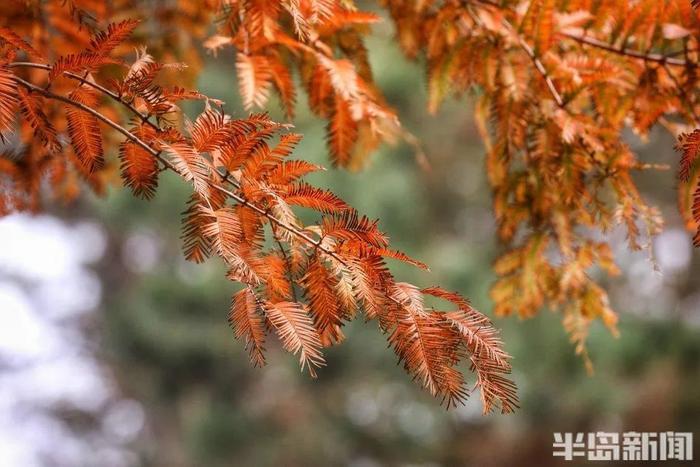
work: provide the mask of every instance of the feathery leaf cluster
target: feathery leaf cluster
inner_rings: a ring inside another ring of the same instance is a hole
[[[387,236],[379,230],[378,222],[369,220],[332,192],[309,185],[302,177],[321,168],[313,164],[289,159],[301,137],[262,113],[238,119],[224,113],[221,102],[194,91],[166,85],[168,74],[181,66],[161,63],[142,49],[130,63],[123,47],[138,23],[129,20],[111,24],[91,34],[79,27],[73,33],[83,35],[83,49],[36,62],[18,61],[16,53],[30,53],[23,43],[8,40],[0,64],[0,96],[6,97],[0,106],[0,128],[5,136],[15,131],[20,133],[22,154],[0,166],[4,184],[2,212],[37,208],[44,180],[58,197],[66,190],[74,193],[82,180],[98,191],[109,181],[112,154],[118,155],[121,179],[136,195],[150,200],[156,193],[160,171],[171,170],[192,186],[192,195],[183,215],[182,245],[186,258],[199,263],[216,255],[227,265],[227,278],[243,287],[234,294],[228,318],[236,337],[244,341],[253,365],[264,365],[266,338],[275,333],[283,348],[299,357],[300,367],[314,377],[325,364],[324,349],[344,341],[343,325],[361,315],[376,321],[408,373],[449,406],[465,401],[470,392],[458,363],[468,361],[477,379],[486,413],[497,407],[506,414],[518,407],[515,386],[508,378],[511,368],[498,333],[489,320],[460,296],[437,287],[423,289],[395,280],[384,261],[388,257],[425,269],[425,264],[391,248]],[[205,109],[193,122],[184,118],[177,104],[183,99],[202,100]],[[441,298],[449,305],[438,310],[423,305],[424,294]],[[297,214],[299,207],[317,212],[317,222],[305,225]],[[251,77],[240,79],[245,87],[258,88],[261,74],[254,70]],[[238,67],[242,74],[250,73],[260,59]],[[250,97],[254,104],[265,94],[256,91]],[[73,11],[65,10],[66,21],[75,21]],[[326,10],[319,10],[318,17],[328,17]]]

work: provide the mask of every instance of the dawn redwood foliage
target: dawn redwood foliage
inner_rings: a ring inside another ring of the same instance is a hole
[[[10,0],[0,5],[0,213],[39,209],[43,198],[71,200],[86,186],[98,193],[119,178],[139,197],[149,199],[156,195],[160,171],[171,170],[192,185],[192,196],[183,213],[183,245],[186,258],[199,263],[214,253],[227,264],[229,278],[243,286],[233,297],[229,320],[237,337],[244,341],[254,365],[264,365],[266,336],[273,332],[313,377],[324,364],[323,349],[343,341],[342,326],[359,314],[376,321],[408,373],[448,405],[464,401],[470,392],[457,365],[466,359],[476,376],[485,411],[497,407],[508,413],[518,406],[507,354],[491,322],[459,295],[437,287],[421,288],[395,280],[384,262],[389,257],[427,270],[427,266],[392,248],[375,221],[367,219],[333,193],[304,183],[303,176],[322,168],[290,156],[301,137],[262,113],[236,119],[225,113],[222,102],[187,87],[200,68],[202,49],[215,56],[226,49],[234,50],[238,86],[246,112],[265,107],[275,91],[289,120],[293,121],[298,91],[306,93],[311,111],[327,121],[327,143],[332,165],[360,169],[380,143],[401,140],[415,143],[374,82],[364,40],[383,9],[395,26],[396,40],[408,57],[420,60],[427,69],[429,111],[435,112],[447,96],[472,93],[476,123],[483,137],[499,237],[506,249],[493,266],[499,277],[491,292],[497,315],[533,316],[543,305],[563,310],[564,324],[582,355],[589,325],[599,318],[615,333],[617,320],[604,289],[588,275],[593,268],[618,274],[606,233],[616,225],[626,229],[631,249],[645,248],[663,223],[657,209],[645,203],[632,178],[634,171],[660,168],[640,163],[621,135],[629,128],[643,138],[658,123],[677,135],[680,154],[679,205],[690,229],[697,232],[700,221],[700,139],[697,77],[700,30],[700,16],[688,0],[379,0],[372,12],[359,10],[352,0],[191,0],[148,2],[133,0]],[[177,107],[182,100],[200,100],[204,111],[192,122]],[[295,212],[300,207],[318,212],[317,222],[305,226]]]
[[[272,122],[265,113],[237,119],[224,113],[221,102],[195,91],[167,84],[184,70],[183,64],[158,62],[144,47],[134,55],[132,35],[148,25],[129,18],[100,27],[99,17],[111,17],[101,2],[40,2],[33,8],[20,7],[2,17],[6,22],[0,29],[0,128],[3,139],[1,212],[38,209],[41,196],[47,191],[56,198],[71,199],[84,183],[98,192],[119,175],[135,195],[148,199],[155,195],[161,170],[170,170],[191,184],[193,191],[183,216],[183,250],[188,259],[199,263],[214,253],[226,263],[228,279],[244,286],[233,296],[229,319],[236,336],[244,341],[254,365],[264,365],[267,333],[276,333],[284,349],[299,356],[301,367],[313,376],[325,363],[322,349],[344,340],[342,326],[362,311],[366,319],[376,321],[408,373],[449,406],[465,401],[470,391],[457,364],[467,359],[476,377],[485,412],[497,407],[506,414],[518,407],[515,386],[508,378],[510,359],[490,321],[459,295],[438,287],[420,288],[394,279],[384,262],[387,257],[427,269],[425,265],[392,248],[376,222],[367,219],[333,193],[304,183],[303,176],[322,167],[289,157],[302,136],[289,132],[288,125]],[[250,77],[246,66],[256,67],[262,60],[239,56],[245,102],[264,104],[259,89],[266,84],[256,69]],[[202,100],[204,111],[193,121],[184,118],[177,105],[182,100]],[[293,208],[304,207],[319,212],[317,223],[304,225]],[[424,304],[425,295],[440,303],[437,310]],[[119,173],[113,162],[119,158]]]

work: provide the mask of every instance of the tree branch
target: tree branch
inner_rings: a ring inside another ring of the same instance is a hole
[[[162,131],[161,128],[150,120],[148,115],[143,114],[130,103],[123,100],[121,96],[105,87],[95,82],[74,73],[68,72],[63,72],[64,75],[85,85],[89,86],[114,100],[116,102],[124,106],[152,128],[157,131]],[[14,62],[9,65],[10,68],[17,67],[22,67],[40,69],[48,71],[53,68],[49,65],[32,62]],[[235,188],[240,189],[238,182],[227,173],[219,173],[222,179],[235,187]]]
[[[36,92],[49,99],[57,100],[80,109],[92,115],[141,147],[158,160],[164,167],[182,176],[175,166],[158,151],[125,128],[97,111],[83,104],[35,85],[13,74],[16,82],[30,90]],[[286,261],[288,261],[287,255],[274,231],[276,225],[301,239],[309,245],[332,258],[345,267],[349,266],[348,262],[334,251],[322,245],[322,239],[316,240],[295,226],[287,224],[270,213],[268,209],[262,208],[252,203],[242,196],[217,184],[209,184],[215,189],[228,196],[240,204],[249,208],[268,219],[273,229],[273,235],[281,249]],[[130,104],[122,100],[117,94],[102,86],[73,73],[66,72],[65,75],[93,88],[106,95],[123,105],[140,117],[146,123],[160,131],[159,127],[148,120],[148,117],[142,114]],[[50,70],[51,66],[30,62],[14,62],[10,66],[20,67],[22,66]],[[224,181],[230,183],[237,188],[241,188],[239,184],[227,173],[214,168],[214,172]],[[398,306],[404,308],[403,304],[387,292],[386,298]],[[296,302],[296,293],[292,282],[292,291]]]
[[[676,59],[670,56],[652,53],[645,53],[633,49],[623,48],[617,48],[606,42],[585,35],[557,32],[555,33],[583,44],[598,48],[618,55],[621,55],[640,60],[689,68],[698,68],[700,64],[686,61],[687,60]],[[476,3],[503,11],[504,7],[495,0],[471,0]],[[462,0],[466,7],[470,0]]]
[[[155,129],[160,130],[160,128],[149,120],[149,116],[142,113],[131,104],[125,101],[117,94],[93,81],[86,79],[86,78],[71,72],[63,72],[64,75],[81,83],[97,90],[111,98],[126,107],[143,121]],[[44,64],[32,62],[13,62],[9,64],[9,68],[22,67],[40,69],[47,71],[51,70],[52,66]]]
[[[536,69],[544,80],[549,92],[559,107],[564,109],[565,103],[562,97],[548,73],[545,67],[533,49],[515,29],[508,20],[502,17],[501,23],[506,30],[515,38],[519,45],[531,59]],[[467,11],[473,21],[481,25],[481,21],[468,10]],[[496,5],[489,2],[483,2],[491,7]]]
[[[649,62],[654,62],[667,65],[684,67],[689,68],[697,68],[700,64],[674,58],[670,56],[652,53],[646,53],[626,48],[617,48],[608,43],[588,36],[569,33],[563,33],[559,32],[558,34],[583,44],[598,48],[615,54]]]
[[[97,111],[83,104],[66,97],[47,90],[28,82],[21,78],[14,76],[16,82],[30,90],[36,92],[49,99],[56,100],[75,107],[92,115],[141,147],[157,159],[166,167],[179,175],[180,173],[162,154],[128,130]],[[343,265],[348,266],[347,262],[333,251],[321,245],[321,240],[317,241],[296,227],[287,224],[273,215],[269,211],[250,202],[242,196],[235,193],[219,185],[213,184],[213,188],[227,195],[239,203],[253,210],[257,213],[265,217],[272,223],[300,238],[310,245],[335,259]],[[219,171],[215,169],[219,176],[224,176]]]

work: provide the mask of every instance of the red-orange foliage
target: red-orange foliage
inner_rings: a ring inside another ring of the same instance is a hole
[[[0,8],[0,129],[8,156],[0,159],[3,187],[2,212],[37,208],[44,179],[57,198],[75,197],[80,179],[99,192],[109,179],[112,151],[119,134],[127,139],[119,143],[121,177],[137,196],[153,197],[160,170],[173,170],[193,185],[193,194],[182,221],[185,257],[199,263],[214,252],[226,261],[231,279],[246,285],[235,297],[229,317],[238,337],[245,339],[254,364],[264,364],[263,345],[266,332],[273,329],[312,374],[323,362],[321,348],[343,341],[342,325],[359,311],[378,322],[408,372],[449,403],[465,398],[464,382],[455,365],[466,356],[478,378],[487,410],[498,400],[505,412],[516,406],[512,384],[503,376],[511,367],[492,326],[462,299],[439,288],[421,289],[396,281],[383,263],[387,257],[426,267],[391,247],[379,227],[332,193],[303,183],[302,176],[320,169],[311,163],[287,160],[299,138],[261,113],[235,120],[221,111],[221,102],[180,85],[196,73],[200,61],[193,43],[199,40],[212,55],[233,48],[240,93],[246,110],[266,106],[271,94],[276,92],[288,118],[294,118],[298,87],[306,91],[310,110],[327,121],[327,145],[334,166],[360,168],[380,142],[414,138],[404,131],[373,80],[364,39],[381,15],[358,10],[352,0],[194,0],[162,3],[148,17],[148,29],[130,18],[143,18],[143,1],[55,1],[12,1]],[[419,58],[426,64],[430,111],[435,113],[448,95],[474,94],[475,119],[484,141],[498,234],[506,250],[493,266],[499,277],[491,291],[497,315],[533,316],[542,307],[560,308],[578,351],[584,353],[588,326],[598,317],[615,333],[616,318],[605,291],[589,274],[595,267],[613,275],[619,272],[605,234],[617,225],[626,230],[631,249],[644,248],[663,223],[657,210],[645,203],[633,180],[634,171],[659,168],[639,162],[622,135],[627,128],[643,138],[660,123],[679,136],[680,165],[679,206],[700,245],[699,90],[697,80],[700,16],[689,0],[380,0],[396,29],[396,40],[409,58]],[[205,109],[194,121],[182,123],[177,104],[187,98],[203,101]],[[443,312],[425,308],[423,294],[444,298],[457,310]],[[319,211],[319,223],[303,226],[291,206]],[[136,47],[145,45],[134,60],[124,58]],[[272,237],[276,247],[264,248],[265,237]],[[104,27],[105,18],[125,18]],[[177,71],[178,87],[168,71]],[[20,143],[9,140],[16,129]]]
[[[182,71],[182,65],[160,63],[142,48],[131,63],[127,62],[131,33],[138,33],[137,22],[129,20],[109,24],[103,31],[88,32],[86,7],[90,2],[68,2],[63,10],[51,2],[52,20],[70,29],[34,46],[52,60],[37,59],[25,28],[40,23],[30,14],[1,36],[4,42],[0,63],[0,129],[10,145],[20,151],[19,157],[2,159],[3,213],[37,208],[42,179],[52,181],[48,186],[56,196],[74,195],[79,178],[98,190],[109,180],[112,155],[117,147],[122,180],[138,197],[153,198],[161,170],[170,170],[192,185],[193,193],[183,217],[183,241],[186,258],[200,263],[213,253],[225,261],[229,279],[244,286],[233,297],[229,318],[237,338],[244,340],[254,365],[263,365],[266,334],[274,331],[284,349],[299,356],[300,365],[312,376],[325,364],[323,349],[344,340],[342,326],[363,310],[367,318],[376,319],[407,371],[449,406],[465,400],[470,393],[458,365],[461,360],[470,360],[487,412],[497,406],[509,413],[518,405],[514,384],[502,375],[510,372],[509,358],[489,320],[457,295],[435,288],[423,290],[395,280],[383,261],[387,256],[425,269],[425,265],[392,248],[376,222],[370,221],[333,193],[304,183],[303,176],[320,169],[317,165],[288,159],[301,138],[261,113],[237,120],[224,113],[220,102],[194,91],[167,86],[168,70]],[[237,67],[246,106],[263,104],[273,83],[281,94],[289,97],[294,90],[290,83],[272,81],[286,78],[271,56],[239,54]],[[318,58],[331,85],[344,91],[331,98],[348,113],[348,126],[362,126],[354,120],[353,100],[368,98],[362,86],[352,89],[354,67],[348,63]],[[193,122],[183,118],[176,103],[186,98],[204,101],[204,110]],[[352,142],[346,129],[338,128],[329,139],[342,159]],[[422,304],[425,293],[451,301],[454,311],[436,311]],[[301,207],[319,212],[319,222],[305,226],[292,208]],[[255,16],[248,25],[255,34],[269,34],[271,25],[266,17]],[[328,9],[313,13],[328,18],[335,7]],[[271,14],[278,10],[277,2],[267,2]],[[80,48],[70,47],[63,36],[68,35]],[[21,138],[15,145],[11,139],[16,131]],[[292,98],[285,101],[291,114]]]
[[[586,329],[598,317],[614,332],[617,318],[602,287],[589,275],[594,268],[618,275],[606,233],[619,224],[626,230],[631,249],[650,247],[650,239],[661,229],[662,220],[656,208],[646,204],[633,181],[633,172],[661,167],[639,163],[622,134],[627,127],[644,139],[654,125],[662,124],[681,137],[682,154],[679,200],[682,212],[700,244],[700,190],[693,130],[699,125],[697,76],[700,29],[700,16],[689,0],[443,0],[380,0],[395,25],[397,41],[408,57],[426,61],[430,111],[434,113],[449,94],[475,93],[475,117],[487,150],[487,166],[500,240],[509,248],[494,266],[500,277],[491,292],[497,314],[531,316],[544,306],[564,311],[564,322],[580,352],[585,352]],[[301,0],[280,2],[232,1],[221,12],[224,19],[204,45],[216,52],[229,45],[237,50],[239,67],[251,60],[268,60],[297,71],[313,112],[328,120],[327,129],[330,159],[340,167],[361,167],[377,143],[405,136],[373,80],[364,41],[370,25],[380,20],[376,14],[358,11],[352,1]],[[261,71],[259,80],[247,79],[241,91],[246,102],[267,101],[270,77]],[[292,103],[280,96],[287,109]]]

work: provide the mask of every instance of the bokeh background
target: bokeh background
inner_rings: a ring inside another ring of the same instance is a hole
[[[300,373],[296,360],[270,341],[268,367],[251,369],[241,343],[234,340],[225,318],[235,285],[225,281],[223,264],[213,259],[201,266],[185,262],[180,251],[180,215],[190,189],[174,177],[164,176],[156,200],[144,203],[117,186],[101,199],[92,198],[36,216],[14,215],[0,221],[0,466],[413,466],[544,466],[565,464],[552,458],[552,432],[596,431],[700,431],[700,252],[694,251],[677,212],[673,170],[639,174],[637,178],[648,200],[662,209],[668,226],[654,242],[654,255],[626,251],[623,234],[612,233],[623,275],[606,282],[615,309],[620,313],[621,338],[615,339],[600,325],[593,326],[589,348],[596,372],[590,377],[561,328],[559,315],[545,311],[533,320],[495,319],[514,358],[514,377],[520,389],[522,408],[514,416],[482,415],[477,395],[465,406],[447,411],[403,374],[375,323],[352,322],[345,343],[326,352],[328,364],[315,381]],[[450,101],[435,117],[426,113],[425,79],[420,66],[405,60],[392,40],[390,26],[379,25],[368,46],[377,81],[409,130],[421,140],[430,170],[407,144],[380,148],[365,171],[354,173],[332,170],[311,176],[312,183],[331,188],[361,211],[380,220],[394,246],[431,265],[431,274],[396,266],[395,275],[420,285],[440,284],[467,295],[478,309],[492,315],[488,289],[494,278],[490,267],[498,251],[481,146],[473,121],[469,96]],[[225,99],[229,113],[241,115],[233,57],[225,54],[207,64],[198,86],[206,93]],[[310,115],[301,95],[296,130],[306,135],[295,156],[327,165],[322,122]],[[646,143],[629,134],[629,140],[645,162],[676,164],[672,137],[659,129]]]

